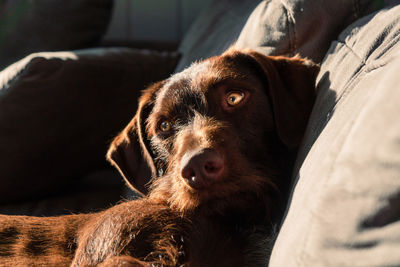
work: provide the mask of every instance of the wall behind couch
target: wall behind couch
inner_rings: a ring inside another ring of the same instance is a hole
[[[179,42],[193,21],[202,9],[209,4],[210,0],[203,0],[201,1],[194,0],[114,0],[114,10],[111,23],[104,40],[143,41],[152,41],[175,42]]]

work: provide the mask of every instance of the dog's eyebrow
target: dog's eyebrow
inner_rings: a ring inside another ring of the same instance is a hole
[[[204,76],[206,77],[197,77],[199,78],[193,80],[192,82],[192,86],[194,87],[201,88],[201,89],[205,94],[208,89],[215,88],[222,85],[230,85],[237,86],[235,85],[242,86],[249,85],[249,77],[250,76],[239,73],[230,73],[232,72],[225,73],[221,72],[219,76],[210,77]]]
[[[236,78],[226,77],[225,79],[221,79],[221,80],[212,85],[211,84],[212,88],[217,88],[221,86],[224,86],[229,88],[231,87],[240,89],[241,88],[249,90],[251,90],[254,86],[253,80],[248,77],[244,77]]]
[[[202,113],[202,112],[206,112],[208,105],[206,97],[202,92],[196,91],[188,91],[186,92],[181,92],[177,97],[178,100],[174,101],[174,100],[169,101],[168,104],[161,104],[155,109],[153,111],[151,115],[148,120],[148,124],[151,124],[154,120],[158,120],[161,118],[171,118],[171,117],[175,118],[185,116],[189,116],[195,111]]]

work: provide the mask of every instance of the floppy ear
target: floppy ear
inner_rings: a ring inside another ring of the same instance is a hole
[[[297,148],[302,140],[304,133],[316,96],[315,80],[319,70],[319,66],[308,60],[295,57],[292,58],[280,56],[266,56],[254,51],[247,52],[260,66],[268,84],[267,93],[271,101],[273,113],[279,138],[290,150]]]
[[[130,188],[142,194],[147,194],[148,190],[146,185],[148,184],[152,177],[156,176],[156,170],[153,157],[152,157],[145,131],[145,123],[150,113],[153,106],[154,96],[157,91],[162,87],[163,82],[158,82],[147,89],[143,92],[142,96],[139,100],[139,106],[136,114],[134,117],[121,133],[113,140],[107,153],[107,160],[115,167],[116,167],[124,178]]]

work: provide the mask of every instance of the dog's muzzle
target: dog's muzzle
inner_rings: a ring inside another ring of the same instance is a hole
[[[181,175],[186,181],[188,185],[195,189],[205,189],[212,184],[221,180],[224,171],[225,165],[225,161],[223,156],[219,153],[213,149],[207,148],[185,153],[181,160],[180,169]]]

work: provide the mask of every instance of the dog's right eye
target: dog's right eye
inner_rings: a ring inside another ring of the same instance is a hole
[[[159,129],[163,132],[165,132],[163,133],[167,132],[171,130],[171,123],[168,121],[162,121],[159,125]]]
[[[244,98],[245,96],[243,92],[238,91],[234,91],[232,92],[231,92],[227,95],[226,100],[229,106],[235,106],[239,104]]]

